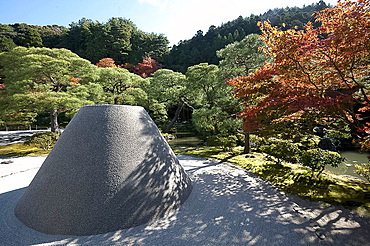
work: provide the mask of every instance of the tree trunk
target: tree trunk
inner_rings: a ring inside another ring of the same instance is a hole
[[[245,140],[244,146],[244,150],[243,152],[244,154],[248,154],[251,153],[250,138],[250,133],[244,130]]]
[[[178,106],[177,110],[176,110],[174,118],[172,119],[170,123],[166,126],[165,131],[167,133],[168,133],[176,122],[181,112],[182,108],[184,104],[182,101]]]
[[[57,110],[56,108],[52,108],[50,111],[51,125],[51,132],[59,132],[59,128],[57,116],[58,115]]]

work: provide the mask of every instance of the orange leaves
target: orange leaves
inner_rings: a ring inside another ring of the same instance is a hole
[[[70,85],[74,87],[76,87],[80,85],[80,81],[83,79],[79,78],[70,77]]]
[[[344,0],[332,9],[326,9],[316,14],[316,21],[323,23],[319,28],[315,28],[311,22],[306,24],[304,30],[291,29],[285,31],[273,26],[268,21],[258,23],[262,33],[261,37],[267,45],[263,50],[266,55],[274,58],[273,64],[265,64],[262,68],[246,76],[233,79],[226,81],[235,88],[235,97],[244,99],[245,111],[239,116],[246,119],[245,128],[249,130],[254,130],[267,125],[272,125],[276,122],[299,119],[306,112],[312,111],[320,113],[320,117],[331,117],[344,119],[350,124],[361,124],[361,115],[350,111],[351,105],[358,103],[362,105],[358,111],[362,113],[370,110],[370,99],[366,94],[368,90],[370,66],[368,60],[370,56],[370,5],[368,0],[360,0],[356,1]],[[365,129],[362,125],[361,129]]]
[[[104,58],[100,60],[96,65],[96,66],[104,68],[114,68],[118,66],[115,65],[115,61],[111,58]]]

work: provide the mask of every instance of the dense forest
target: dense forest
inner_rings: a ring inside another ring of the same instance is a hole
[[[273,25],[281,26],[285,22],[285,28],[292,28],[296,26],[300,29],[309,21],[313,21],[312,14],[329,6],[322,0],[318,3],[301,7],[291,7],[270,10],[262,15],[252,15],[245,18],[241,16],[218,27],[211,25],[206,34],[199,30],[192,39],[180,41],[169,50],[169,41],[165,36],[152,33],[146,33],[138,29],[132,21],[122,18],[111,18],[105,23],[83,18],[76,22],[72,22],[68,28],[56,25],[36,26],[25,24],[0,24],[0,51],[6,51],[16,46],[58,48],[66,48],[95,64],[101,59],[108,57],[116,61],[116,64],[136,64],[142,61],[143,57],[148,55],[157,60],[166,68],[180,72],[185,73],[188,67],[201,63],[218,64],[220,59],[215,52],[236,41],[240,41],[250,33],[261,33],[256,23],[269,19]]]
[[[33,47],[60,48],[66,48],[95,64],[102,58],[110,57],[115,60],[118,64],[131,63],[135,64],[142,61],[144,55],[149,55],[154,58],[158,58],[169,52],[168,45],[169,42],[166,37],[152,33],[146,33],[138,29],[132,21],[121,18],[112,18],[106,23],[102,23],[84,18],[76,22],[72,22],[69,28],[56,25],[50,26],[35,26],[23,24],[0,25],[0,51],[6,51],[16,46]]]
[[[318,2],[318,3],[307,6],[301,8],[297,7],[289,7],[270,10],[262,15],[254,15],[244,18],[240,16],[236,19],[223,24],[219,27],[211,26],[206,34],[199,30],[192,39],[178,42],[178,45],[173,46],[170,53],[164,56],[162,62],[164,66],[175,71],[184,72],[186,71],[187,67],[204,62],[212,64],[218,64],[219,60],[216,54],[216,51],[236,41],[240,41],[249,34],[254,33],[261,34],[257,24],[260,21],[269,20],[273,26],[280,26],[285,23],[285,29],[294,28],[296,25],[300,30],[309,21],[314,21],[312,14],[326,8],[331,7],[323,1]]]

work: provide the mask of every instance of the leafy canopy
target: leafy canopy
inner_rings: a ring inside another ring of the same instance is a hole
[[[101,101],[102,92],[101,88],[98,84],[92,83],[97,77],[96,71],[96,67],[88,61],[65,49],[31,48],[17,47],[9,51],[0,54],[0,63],[3,68],[1,73],[4,77],[3,82],[5,87],[1,93],[1,98],[0,102],[2,115],[19,114],[33,112],[38,113],[47,111],[53,109],[57,109],[60,111],[75,110],[83,105]]]
[[[244,127],[250,131],[265,129],[274,134],[271,130],[281,123],[294,122],[304,119],[304,123],[323,124],[329,124],[336,121],[342,121],[349,125],[354,136],[361,139],[364,145],[370,146],[370,125],[360,114],[369,111],[369,79],[370,35],[369,26],[370,14],[369,1],[361,0],[354,2],[346,0],[339,2],[337,6],[331,9],[325,9],[316,14],[316,21],[323,23],[320,27],[314,28],[310,22],[305,26],[305,30],[289,29],[285,31],[273,26],[268,22],[260,23],[263,38],[266,44],[263,50],[266,55],[274,59],[273,63],[266,63],[263,67],[248,75],[229,80],[229,83],[235,87],[235,97],[244,99],[245,111],[239,115],[247,120]],[[360,108],[357,112],[356,107]]]

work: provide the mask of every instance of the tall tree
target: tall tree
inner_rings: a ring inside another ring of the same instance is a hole
[[[226,84],[224,79],[217,65],[210,65],[206,63],[202,63],[188,68],[186,75],[187,79],[186,84],[188,98],[194,98],[194,108],[196,108],[193,112],[193,122],[197,130],[203,135],[214,134],[234,134],[241,126],[239,127],[240,119],[236,119],[235,114],[235,107],[238,107],[238,103],[232,96],[232,87]]]
[[[240,77],[229,81],[235,87],[237,98],[244,98],[247,106],[241,116],[248,119],[244,127],[250,131],[257,129],[271,129],[267,132],[274,134],[273,129],[282,123],[300,121],[306,125],[311,122],[315,124],[329,124],[335,121],[345,122],[352,130],[353,137],[359,139],[363,145],[370,146],[370,124],[365,114],[370,110],[369,86],[370,33],[369,29],[370,11],[369,2],[365,0],[354,1],[347,0],[339,2],[337,6],[331,9],[325,9],[316,14],[316,20],[322,24],[316,28],[310,23],[305,26],[305,30],[290,29],[283,31],[267,22],[261,23],[262,36],[267,45],[264,50],[267,55],[274,58],[274,62],[265,64],[262,68],[246,77]],[[259,95],[253,98],[249,95]]]
[[[150,79],[150,84],[146,89],[149,96],[150,104],[149,108],[153,115],[157,116],[155,120],[159,121],[161,123],[165,123],[167,119],[168,115],[168,111],[174,107],[177,109],[174,116],[169,123],[168,121],[163,130],[168,133],[176,122],[185,103],[189,105],[187,100],[186,93],[186,78],[183,74],[166,69],[158,69]],[[161,114],[157,111],[163,108],[165,108],[166,112],[165,114]]]
[[[259,49],[264,47],[265,45],[264,41],[256,34],[251,34],[247,36],[241,41],[232,43],[228,45],[224,48],[217,51],[217,55],[221,60],[220,61],[219,68],[225,79],[230,79],[235,77],[246,76],[251,72],[261,67],[267,60],[266,55]]]
[[[73,110],[85,104],[91,104],[100,100],[101,92],[101,88],[98,84],[91,83],[96,76],[95,71],[96,67],[88,61],[65,49],[31,48],[17,47],[9,51],[0,54],[0,63],[3,68],[1,73],[4,77],[3,81],[6,88],[1,92],[1,110],[9,113],[44,112],[49,109],[51,122],[51,130],[54,132],[58,131],[58,121],[57,119],[58,111]]]
[[[251,34],[247,36],[241,41],[232,43],[228,45],[223,49],[217,51],[217,56],[222,59],[219,66],[220,71],[225,79],[229,79],[234,78],[240,76],[247,76],[249,73],[258,69],[268,60],[265,55],[260,49],[265,46],[264,41],[256,34]],[[244,153],[248,154],[251,150],[250,141],[250,132],[244,130],[245,141],[244,144]],[[238,107],[235,107],[236,110],[242,110]],[[235,114],[239,114],[240,112],[234,112]],[[244,122],[249,119],[244,118]]]
[[[186,73],[187,81],[186,86],[189,92],[194,98],[198,98],[199,103],[206,107],[212,108],[217,100],[223,96],[222,88],[224,88],[227,86],[224,80],[219,77],[219,70],[217,65],[210,65],[206,63],[202,63],[197,65],[189,67]]]
[[[130,38],[131,40],[132,31],[134,27],[133,23],[129,20],[121,18],[116,18],[112,17],[106,25],[109,36],[108,43],[108,51],[109,49],[108,57],[112,58],[120,64],[124,62],[128,55],[128,52],[131,51],[131,45]]]

